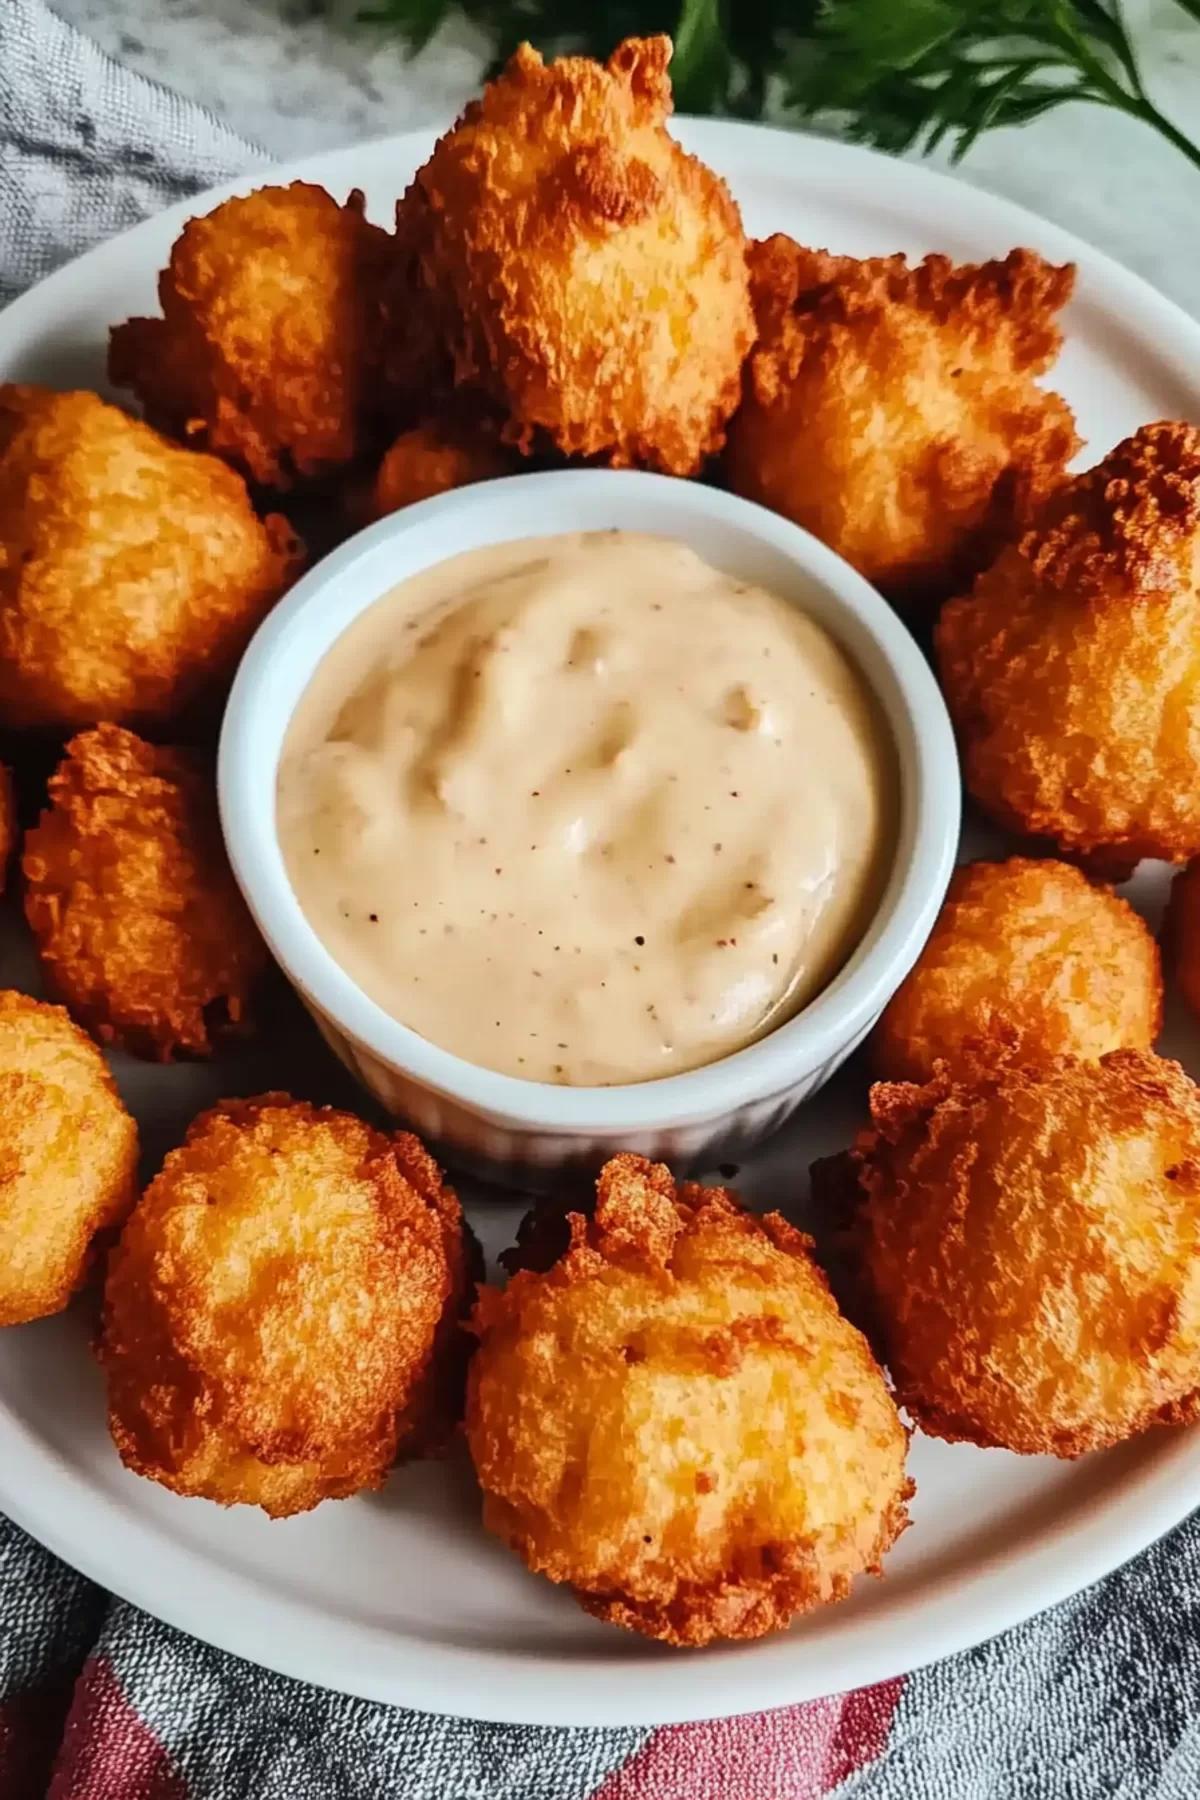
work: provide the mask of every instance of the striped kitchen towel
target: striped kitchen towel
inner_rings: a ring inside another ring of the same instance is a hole
[[[1200,1793],[1200,1521],[1194,1519],[1101,1585],[977,1650],[871,1689],[740,1718],[658,1729],[545,1729],[477,1723],[393,1708],[309,1688],[217,1652],[95,1589],[0,1516],[0,1797],[4,1800],[414,1800],[814,1800],[830,1794],[861,1800],[1196,1800]]]
[[[661,1729],[539,1729],[480,1724],[368,1703],[304,1687],[208,1648],[93,1587],[0,1516],[0,1800],[475,1800],[811,1800],[830,1794],[886,1800],[1200,1800],[1200,1521],[1193,1520],[1103,1584],[976,1651],[868,1690],[737,1719]],[[37,0],[0,0],[0,301],[105,235],[259,160],[257,152],[212,117],[117,67]]]

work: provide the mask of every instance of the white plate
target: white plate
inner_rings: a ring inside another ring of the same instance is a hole
[[[916,1439],[914,1525],[889,1559],[886,1579],[861,1583],[849,1602],[754,1644],[681,1654],[588,1619],[565,1593],[531,1576],[478,1526],[478,1499],[464,1462],[399,1471],[379,1496],[330,1504],[289,1523],[176,1498],[123,1471],[105,1436],[100,1383],[85,1349],[86,1327],[78,1313],[0,1334],[0,1506],[62,1557],[119,1594],[212,1643],[290,1675],[376,1699],[482,1718],[541,1724],[659,1724],[776,1706],[876,1681],[976,1643],[1090,1583],[1153,1541],[1200,1502],[1200,1430],[1156,1435],[1073,1464]],[[976,260],[1025,244],[1079,263],[1080,281],[1055,382],[1073,403],[1091,461],[1137,424],[1159,416],[1200,416],[1200,326],[1109,260],[1018,208],[924,169],[830,142],[723,122],[679,121],[679,135],[729,179],[752,233],[786,230],[804,241],[858,254],[936,249]],[[0,378],[100,386],[108,323],[155,307],[155,276],[184,220],[216,197],[174,208],[59,272],[0,316]],[[114,1059],[155,1154],[178,1137],[187,1116],[221,1092],[285,1085],[344,1104],[347,1084],[314,1039],[300,1034],[284,1050],[258,1051],[220,1069],[153,1069]],[[861,1076],[846,1076],[741,1175],[754,1201],[796,1205],[811,1157],[845,1145],[863,1110]],[[319,157],[280,172],[323,182],[339,196],[358,184],[381,223],[432,140],[423,133]],[[493,1250],[508,1241],[521,1208],[480,1200],[471,1211]],[[22,985],[29,962],[15,921],[0,941],[0,981]],[[1200,1040],[1177,1024],[1166,1045],[1200,1070]],[[1136,895],[1153,916],[1162,899],[1162,873],[1145,872]]]

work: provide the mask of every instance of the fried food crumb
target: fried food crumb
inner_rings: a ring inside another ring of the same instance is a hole
[[[251,997],[269,965],[268,953],[236,886],[223,848],[211,771],[198,754],[150,744],[111,724],[74,737],[49,785],[50,805],[27,835],[24,849],[25,909],[45,971],[70,1010],[102,1043],[154,1060],[210,1055],[222,1040],[252,1030]]]
[[[723,181],[670,138],[669,38],[627,39],[603,65],[584,57],[563,57],[549,65],[526,43],[437,145],[401,208],[422,283],[452,354],[456,383],[481,389],[501,408],[506,438],[526,452],[543,446],[616,466],[643,466],[679,475],[693,475],[720,446],[739,393],[741,364],[754,334],[740,215]]]
[[[110,1431],[125,1465],[177,1492],[230,1504],[254,1504],[278,1518],[381,1485],[396,1457],[424,1453],[443,1441],[457,1419],[466,1338],[458,1324],[468,1285],[468,1257],[459,1202],[416,1137],[384,1133],[345,1113],[272,1094],[225,1103],[194,1120],[182,1147],[170,1153],[130,1218],[110,1262],[99,1355],[107,1376]]]
[[[278,490],[343,469],[369,448],[373,433],[373,399],[379,354],[378,298],[391,255],[391,238],[365,218],[363,195],[356,189],[341,206],[319,185],[297,181],[285,187],[265,186],[187,222],[158,281],[162,318],[134,318],[112,329],[109,352],[109,379],[139,396],[151,422],[172,436],[227,459],[254,483]]]
[[[958,1083],[944,1067],[927,1086],[881,1084],[871,1091],[872,1127],[860,1136],[853,1152],[862,1197],[855,1228],[862,1286],[876,1349],[890,1371],[899,1404],[933,1437],[1069,1458],[1121,1441],[1157,1423],[1184,1423],[1200,1416],[1200,1095],[1180,1066],[1141,1050],[1118,1050],[1093,1063],[1065,1057],[1043,1065],[1011,1066]]]
[[[1069,856],[1103,857],[1115,873],[1131,870],[1143,856],[1181,862],[1200,854],[1200,739],[1193,726],[1200,698],[1200,430],[1180,421],[1144,426],[1089,471],[1069,481],[1045,503],[1031,528],[980,577],[971,592],[944,607],[935,641],[939,674],[961,743],[966,784],[974,799],[1003,827],[1052,841]]]
[[[369,512],[372,518],[382,518],[407,506],[466,485],[511,473],[517,464],[512,454],[481,438],[444,430],[430,421],[400,434],[383,457],[374,481]]]
[[[467,1436],[485,1494],[485,1523],[537,1571],[572,1586],[583,1608],[601,1618],[676,1645],[756,1637],[848,1592],[855,1574],[874,1570],[907,1522],[906,1433],[862,1336],[840,1316],[805,1238],[776,1214],[754,1218],[727,1189],[675,1183],[666,1167],[619,1154],[600,1173],[595,1221],[569,1216],[570,1244],[548,1269],[516,1272],[505,1291],[482,1288],[474,1320],[480,1339],[469,1381]]]
[[[120,1225],[135,1201],[138,1148],[137,1127],[123,1105],[102,1053],[63,1009],[8,990],[0,998],[0,1326],[19,1324],[62,1311],[85,1281],[98,1244],[107,1232]]]
[[[931,936],[915,966],[884,1011],[872,1039],[873,1064],[881,1080],[928,1081],[941,1060],[956,1066],[965,1055],[996,1054],[1036,1061],[1066,1053],[1092,1059],[1122,1047],[1149,1049],[1161,1026],[1163,990],[1159,952],[1149,928],[1129,904],[1067,863],[1014,857],[1002,863],[978,862],[957,868]]]
[[[299,570],[304,550],[281,515],[256,518],[241,478],[217,459],[181,449],[93,394],[0,384],[0,724],[68,732],[106,720],[158,728],[190,708],[214,703],[258,624]]]
[[[1080,443],[1066,402],[1036,384],[1058,355],[1062,339],[1056,316],[1072,293],[1074,266],[1052,267],[1030,250],[1014,250],[1002,261],[956,267],[946,256],[928,256],[914,268],[900,255],[862,260],[806,249],[780,234],[749,249],[758,336],[746,366],[743,403],[730,427],[725,463],[731,488],[791,518],[831,546],[902,608],[920,609],[947,597],[985,565],[1058,480]]]

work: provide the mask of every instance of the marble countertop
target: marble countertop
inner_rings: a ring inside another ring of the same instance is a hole
[[[417,59],[407,60],[395,37],[351,20],[365,0],[348,0],[340,14],[314,0],[50,0],[55,10],[85,31],[122,63],[203,103],[272,155],[282,159],[451,118],[477,85],[486,47],[466,25],[445,29]],[[966,180],[1019,201],[1103,248],[1200,317],[1200,172],[1148,128],[1103,109],[1079,105],[1060,108],[1024,129],[992,132],[979,141],[957,172]],[[1127,0],[1150,88],[1159,106],[1194,138],[1200,139],[1200,30],[1172,0]]]

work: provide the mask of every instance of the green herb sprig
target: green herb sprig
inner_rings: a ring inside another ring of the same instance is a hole
[[[375,0],[360,17],[396,29],[415,51],[451,16],[459,13],[483,30],[501,63],[525,37],[548,53],[575,50],[603,58],[622,37],[668,30],[676,41],[672,73],[678,110],[760,118],[767,110],[786,119],[835,121],[853,138],[890,150],[931,150],[947,140],[956,161],[987,128],[1024,124],[1058,106],[1075,101],[1107,106],[1148,124],[1200,168],[1200,147],[1159,110],[1145,88],[1133,37],[1118,0]],[[1174,0],[1181,11],[1200,25],[1200,0]]]
[[[821,9],[812,42],[793,51],[787,73],[787,102],[803,116],[829,112],[843,115],[850,136],[895,152],[915,147],[927,152],[950,139],[954,161],[962,157],[985,129],[1024,124],[1062,104],[1080,101],[1109,106],[1152,126],[1199,167],[1200,149],[1157,108],[1145,89],[1134,42],[1117,0],[832,0]],[[1183,10],[1200,22],[1200,0],[1176,0]]]
[[[682,0],[371,0],[359,16],[363,22],[396,29],[414,51],[423,48],[445,21],[457,14],[477,26],[493,47],[493,72],[527,38],[546,54],[585,53],[603,60],[624,37],[668,32],[676,44],[671,70],[677,110],[759,118],[767,106],[768,82],[783,75],[789,48],[814,27],[821,0]]]

